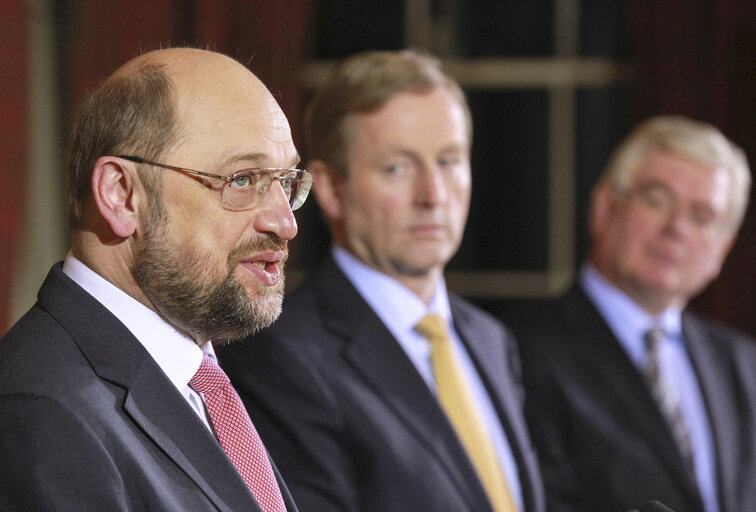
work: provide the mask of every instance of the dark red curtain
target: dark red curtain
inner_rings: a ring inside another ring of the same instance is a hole
[[[81,0],[57,3],[60,87],[65,114],[105,76],[126,60],[143,50],[168,45],[206,46],[246,60],[249,66],[272,90],[289,117],[296,142],[301,146],[301,114],[303,97],[298,78],[303,63],[309,56],[313,0],[138,0],[127,2],[112,0]],[[639,83],[633,111],[639,119],[656,114],[682,114],[714,123],[745,149],[756,168],[756,67],[753,62],[756,51],[756,3],[751,0],[663,0],[627,0],[626,9],[631,52],[637,57]],[[0,0],[0,145],[3,185],[0,189],[0,332],[5,329],[13,246],[20,240],[26,136],[25,132],[27,56],[27,3],[23,0]],[[752,202],[738,241],[719,279],[693,304],[694,308],[755,335],[756,331],[756,233],[756,206]]]
[[[12,269],[16,249],[21,242],[22,218],[24,207],[27,138],[26,125],[28,69],[28,30],[29,22],[27,2],[23,0],[0,0],[0,335],[7,330],[8,322]]]
[[[687,0],[627,0],[628,24],[633,53],[637,56],[639,79],[636,110],[639,119],[655,114],[681,114],[713,123],[747,152],[752,170],[756,169],[756,87],[756,3],[751,0],[725,0],[709,1]],[[756,336],[756,215],[752,190],[749,210],[737,242],[723,269],[721,277],[691,304],[694,309]]]
[[[63,86],[68,104],[75,104],[104,77],[129,58],[143,51],[166,46],[189,45],[203,47],[223,52],[241,60],[271,89],[289,118],[297,142],[301,112],[301,94],[298,77],[309,46],[312,0],[228,0],[224,1],[202,0],[139,0],[127,2],[112,0],[81,0],[69,4],[61,14],[62,23],[63,72]]]
[[[271,89],[289,118],[297,145],[301,145],[300,128],[302,93],[297,79],[309,48],[312,0],[194,0],[137,0],[126,2],[118,0],[80,0],[76,2],[57,2],[52,4],[55,10],[58,72],[63,115],[68,118],[77,103],[105,77],[130,58],[144,51],[167,46],[198,46],[223,52],[241,60]],[[0,334],[7,329],[13,250],[19,243],[22,231],[26,142],[28,26],[29,22],[28,2],[21,0],[0,0],[0,137],[0,154],[2,158],[2,185],[0,189]]]

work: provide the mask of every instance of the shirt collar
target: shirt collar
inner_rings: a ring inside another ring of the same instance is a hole
[[[406,332],[413,329],[424,315],[430,312],[440,314],[448,324],[452,318],[444,280],[440,279],[430,303],[426,306],[413,292],[394,279],[364,263],[351,253],[342,247],[335,246],[332,251],[332,256],[352,284],[384,323],[394,332]]]
[[[147,307],[99,275],[75,257],[70,252],[63,263],[63,272],[116,316],[144,347],[179,391],[183,391],[199,367],[204,353],[214,354],[211,341],[200,347],[191,339],[168,324],[154,311]]]
[[[616,336],[635,362],[643,361],[645,356],[645,347],[643,343],[643,334],[652,327],[662,327],[670,336],[679,338],[681,333],[681,310],[674,308],[668,308],[659,315],[654,316],[649,314],[628,296],[605,277],[591,263],[585,263],[581,269],[579,280],[582,288],[602,315]]]

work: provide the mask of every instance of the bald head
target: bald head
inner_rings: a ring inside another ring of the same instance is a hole
[[[145,67],[153,67],[161,69],[173,84],[177,101],[195,99],[198,95],[205,99],[224,94],[224,87],[229,86],[238,92],[244,90],[246,94],[250,93],[258,95],[259,99],[273,99],[264,84],[239,62],[225,55],[207,50],[188,48],[174,48],[151,51],[129,61],[115,71],[108,81],[139,74]]]
[[[216,66],[218,70],[223,66],[241,68],[246,74],[251,74],[246,68],[237,61],[225,55],[212,51],[195,48],[170,48],[155,50],[142,54],[126,62],[111,75],[111,79],[123,75],[132,74],[145,65],[151,65],[164,66],[170,69],[172,74],[176,75],[181,73],[190,74],[195,70],[207,66]]]
[[[138,154],[146,159],[160,160],[162,156],[180,146],[190,147],[224,129],[229,111],[263,105],[275,115],[285,118],[273,97],[261,81],[239,62],[227,56],[206,50],[186,48],[172,48],[152,51],[139,56],[122,65],[96,90],[83,103],[74,124],[67,159],[67,202],[69,223],[72,231],[84,226],[85,205],[90,196],[90,172],[98,158],[105,155]],[[287,121],[283,131],[275,136],[283,140],[290,136]],[[157,189],[157,179],[146,176],[146,186]]]

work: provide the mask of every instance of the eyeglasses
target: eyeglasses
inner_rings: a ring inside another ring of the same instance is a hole
[[[312,185],[312,175],[305,170],[290,168],[253,168],[240,170],[228,176],[209,173],[186,168],[163,164],[146,160],[140,157],[129,155],[118,155],[118,157],[140,164],[145,164],[201,177],[224,180],[221,191],[221,202],[224,208],[236,211],[251,209],[257,205],[267,194],[274,181],[278,181],[289,199],[289,204],[292,210],[296,210],[304,204]]]
[[[726,223],[724,216],[716,211],[711,206],[704,204],[692,204],[685,210],[680,212],[679,199],[666,187],[657,183],[651,183],[620,191],[620,196],[629,200],[633,200],[649,214],[658,219],[668,219],[679,212],[691,227],[699,233],[708,233],[724,227]]]

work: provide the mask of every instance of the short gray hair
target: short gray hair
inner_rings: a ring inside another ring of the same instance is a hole
[[[712,168],[724,168],[730,176],[729,205],[729,227],[736,232],[742,223],[749,200],[751,181],[750,169],[744,151],[725,136],[713,125],[679,116],[659,116],[648,119],[636,127],[620,144],[613,152],[602,174],[601,181],[610,180],[618,191],[623,192],[630,187],[634,176],[643,159],[652,151],[667,151],[696,161]]]

